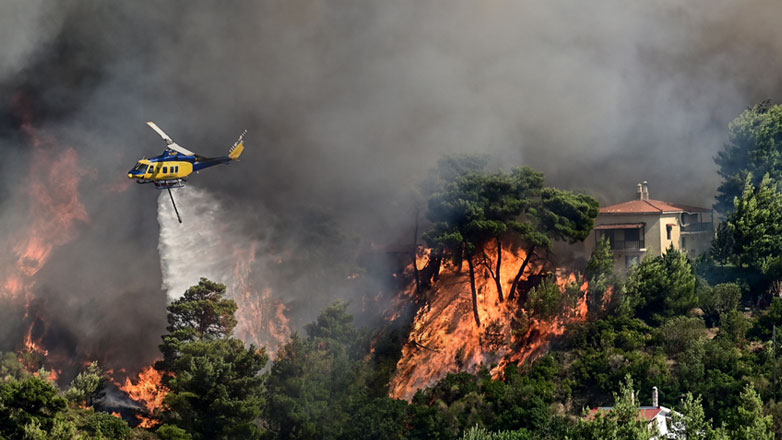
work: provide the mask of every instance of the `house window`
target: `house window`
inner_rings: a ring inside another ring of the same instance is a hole
[[[672,232],[673,225],[669,224],[667,225],[666,226],[667,240],[671,240]]]
[[[614,249],[614,244],[616,243],[615,239],[614,230],[603,230],[598,234],[596,234],[596,241],[598,242],[602,240],[602,239],[606,239],[609,243],[611,249]]]

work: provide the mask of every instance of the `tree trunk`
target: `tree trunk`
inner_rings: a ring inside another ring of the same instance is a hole
[[[503,302],[504,300],[501,278],[502,251],[502,244],[499,238],[497,238],[497,257],[496,270],[494,276],[498,294],[499,302]]]
[[[513,300],[515,297],[519,282],[535,250],[535,246],[532,246],[528,251],[526,256],[512,284],[511,289],[508,296],[508,300]]]
[[[475,276],[474,265],[472,255],[467,256],[470,278],[470,284],[472,296],[473,314],[477,325],[480,329],[481,324],[478,312],[477,296],[477,292],[475,284]]]

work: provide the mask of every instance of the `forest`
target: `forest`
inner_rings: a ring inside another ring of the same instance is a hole
[[[269,357],[264,347],[247,346],[234,336],[236,303],[226,296],[226,286],[203,278],[167,306],[168,327],[161,340],[159,361],[154,364],[167,391],[161,406],[146,416],[155,422],[146,428],[106,411],[107,375],[96,362],[89,365],[66,387],[59,389],[45,371],[30,371],[22,354],[5,352],[0,359],[0,439],[537,439],[653,439],[657,434],[638,415],[640,406],[650,404],[652,387],[659,389],[660,404],[674,410],[670,427],[674,439],[782,439],[779,344],[782,316],[782,107],[765,101],[744,111],[728,126],[728,141],[715,160],[721,180],[714,208],[721,218],[709,254],[693,258],[671,246],[662,256],[645,258],[626,273],[616,272],[609,242],[600,242],[582,270],[588,312],[585,320],[570,322],[545,353],[528,362],[506,364],[499,375],[490,373],[494,366],[447,374],[433,386],[418,390],[410,400],[389,398],[389,386],[410,330],[410,323],[370,329],[356,326],[345,302],[335,302]],[[488,272],[496,283],[497,301],[519,310],[518,322],[555,315],[572,306],[572,299],[544,277],[533,287],[521,280],[527,266],[550,258],[554,242],[580,243],[588,236],[599,210],[597,200],[588,195],[544,185],[544,175],[528,168],[486,172],[486,158],[470,157],[444,159],[426,187],[428,229],[421,234],[434,264],[414,273],[415,299],[424,308],[428,291],[437,283],[438,265],[468,265],[472,310],[468,311],[478,329],[492,327],[480,319],[476,298],[476,271]],[[504,244],[524,255],[509,287],[499,282],[501,264],[491,265],[485,251],[494,248],[500,261]],[[610,405],[611,411],[592,411]]]

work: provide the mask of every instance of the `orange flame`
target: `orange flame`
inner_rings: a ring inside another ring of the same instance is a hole
[[[150,366],[143,369],[138,375],[134,382],[130,378],[126,378],[124,384],[119,388],[128,394],[131,399],[144,405],[148,415],[137,414],[137,418],[142,422],[138,425],[143,428],[150,428],[156,426],[159,422],[151,416],[157,410],[162,407],[163,401],[169,390],[162,383],[162,373]]]
[[[553,337],[563,334],[567,322],[586,319],[586,283],[579,287],[580,295],[573,310],[548,320],[531,319],[524,325],[518,324],[518,316],[525,313],[517,302],[507,300],[500,302],[495,282],[489,270],[476,262],[476,287],[478,294],[478,312],[484,326],[476,327],[472,312],[472,305],[467,266],[464,261],[464,267],[460,268],[443,265],[440,270],[439,279],[427,294],[427,305],[420,309],[414,319],[413,326],[389,387],[391,397],[410,400],[418,389],[433,385],[449,373],[461,371],[476,372],[479,368],[499,364],[492,372],[497,377],[509,362],[521,364],[533,360],[543,353]],[[523,250],[515,253],[505,247],[502,251],[501,283],[505,296],[509,291],[513,280],[525,257]],[[575,274],[557,273],[557,284],[563,289],[576,281]],[[535,264],[529,264],[521,280],[528,281],[531,274],[539,273],[543,268]],[[486,246],[487,264],[494,269],[495,263],[496,247]],[[428,261],[429,253],[421,252],[416,262],[420,270]],[[414,296],[415,286],[411,283],[404,295]]]
[[[26,184],[29,211],[24,230],[16,231],[12,236],[17,240],[9,246],[16,258],[16,263],[5,272],[5,280],[1,282],[0,299],[16,302],[24,299],[25,317],[30,319],[30,310],[36,274],[45,266],[55,248],[71,241],[74,237],[73,229],[77,222],[89,222],[88,216],[85,208],[79,197],[78,188],[84,173],[74,170],[84,170],[84,166],[80,164],[76,151],[72,148],[60,148],[52,137],[41,135],[34,130],[29,114],[26,114],[21,128],[28,136],[33,147]],[[25,350],[46,356],[49,352],[41,345],[42,333],[37,340],[33,337],[33,329],[40,317],[36,316],[28,328],[23,342]]]
[[[291,334],[289,318],[285,315],[286,307],[279,299],[273,297],[273,291],[267,287],[257,288],[252,281],[252,271],[255,260],[256,248],[255,243],[251,243],[247,248],[234,248],[235,265],[232,282],[227,291],[237,304],[237,321],[236,336],[248,344],[267,347],[267,352],[274,353],[279,346],[285,343]],[[278,264],[283,263],[280,258]]]

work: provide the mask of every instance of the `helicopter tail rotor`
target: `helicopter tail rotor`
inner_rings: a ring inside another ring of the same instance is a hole
[[[247,132],[245,129],[234,144],[229,151],[228,157],[232,160],[237,160],[241,155],[244,149],[243,139]]]

